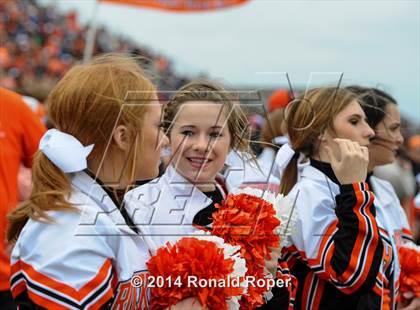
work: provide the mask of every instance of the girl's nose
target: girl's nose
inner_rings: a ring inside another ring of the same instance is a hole
[[[369,123],[364,122],[364,136],[369,139],[373,138],[375,136],[375,132],[374,131],[368,124]]]
[[[206,137],[205,135],[198,135],[195,140],[194,142],[193,149],[196,151],[203,152],[203,153],[207,152],[209,145],[209,141]]]

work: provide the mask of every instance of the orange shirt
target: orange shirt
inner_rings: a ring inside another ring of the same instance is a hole
[[[9,257],[6,243],[7,213],[16,206],[18,199],[17,177],[21,162],[27,167],[31,167],[33,155],[38,149],[39,141],[46,129],[39,119],[24,102],[22,96],[0,87],[0,291],[9,290],[9,284],[10,268]]]

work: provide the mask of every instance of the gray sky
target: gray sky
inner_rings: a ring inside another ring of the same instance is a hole
[[[286,86],[285,71],[289,74],[293,87],[315,86],[324,83],[334,84],[342,72],[346,84],[360,84],[368,86],[378,86],[392,94],[399,103],[403,114],[420,124],[420,0],[401,1],[397,0],[351,1],[316,1],[252,0],[245,5],[221,11],[188,14],[170,13],[137,7],[100,4],[97,16],[98,23],[105,26],[114,33],[125,35],[172,59],[178,72],[193,74],[203,72],[230,86],[249,85]],[[88,21],[93,15],[94,0],[60,0],[54,2],[62,10],[77,9],[82,22]]]

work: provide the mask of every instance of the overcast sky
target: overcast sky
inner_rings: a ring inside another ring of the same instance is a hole
[[[98,23],[105,26],[112,32],[125,35],[172,59],[178,72],[187,73],[207,73],[212,77],[231,86],[242,85],[257,85],[286,86],[285,71],[289,74],[294,87],[314,86],[323,83],[333,84],[342,72],[346,84],[356,83],[369,86],[379,86],[393,95],[398,101],[404,114],[420,124],[420,0],[401,1],[397,0],[353,1],[316,1],[252,0],[244,5],[224,10],[207,13],[179,14],[123,5],[100,4],[97,14]],[[88,21],[93,15],[94,1],[86,0],[60,0],[54,2],[62,10],[77,9],[82,22]]]

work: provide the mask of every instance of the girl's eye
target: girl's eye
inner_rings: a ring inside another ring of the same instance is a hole
[[[350,121],[349,122],[353,125],[357,125],[358,123],[358,119],[350,119]]]
[[[185,130],[180,133],[183,135],[188,136],[192,136],[194,133],[190,130]]]
[[[397,126],[394,126],[390,128],[391,132],[396,132],[399,128],[398,124]]]
[[[219,132],[212,132],[214,133],[210,133],[210,137],[215,138],[221,137],[223,135]]]

